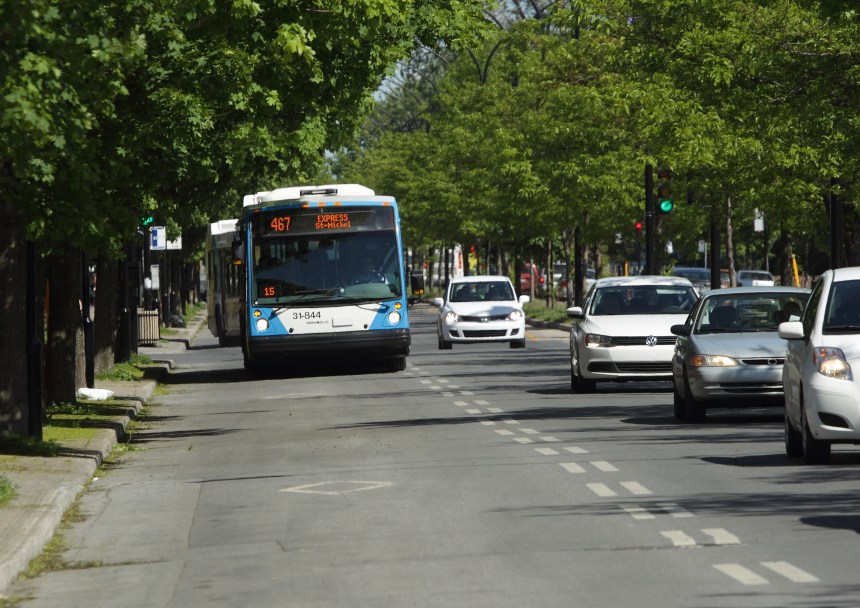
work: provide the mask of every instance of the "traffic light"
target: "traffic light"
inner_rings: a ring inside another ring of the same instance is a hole
[[[634,226],[637,233],[638,235],[643,229],[643,222],[639,221],[637,221]]]
[[[660,214],[669,214],[674,208],[674,204],[671,193],[671,187],[670,187],[672,175],[670,171],[665,169],[658,169],[658,177],[659,181],[657,187],[657,209]]]
[[[141,222],[143,226],[148,226],[154,223],[154,217],[153,215],[149,215],[141,218]]]

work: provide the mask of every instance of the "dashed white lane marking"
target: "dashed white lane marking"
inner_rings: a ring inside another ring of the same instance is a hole
[[[721,528],[712,528],[708,529],[702,529],[703,533],[711,537],[714,545],[736,545],[741,544],[740,539],[736,536]]]
[[[739,564],[714,564],[714,568],[739,582],[744,585],[748,586],[765,585],[769,584],[769,581],[743,566]]]
[[[599,470],[603,472],[616,472],[619,470],[615,466],[610,463],[606,461],[592,461],[591,464]]]
[[[492,426],[496,424],[495,421],[492,421],[484,420],[479,422],[482,423],[480,424],[487,426]]]
[[[460,406],[461,407],[465,407],[469,405],[470,404],[466,401],[454,401],[454,405]]]
[[[696,516],[694,514],[675,503],[658,503],[657,506],[675,518],[691,518]]]
[[[451,384],[450,385],[449,383],[448,388],[453,389],[459,389],[460,387],[459,385]],[[472,393],[467,393],[469,394],[471,394]],[[462,393],[465,394],[467,394],[466,393]]]
[[[624,511],[631,515],[634,519],[639,520],[651,520],[656,519],[656,516],[645,508],[641,507],[623,507]]]
[[[475,394],[471,391],[460,391],[460,394],[463,395],[468,395],[470,396]],[[453,386],[453,385],[449,387],[452,388],[460,388],[457,386]]]
[[[493,407],[489,407],[488,406],[487,411],[493,413],[502,413],[504,409]],[[477,401],[474,403],[478,404],[481,403]]]
[[[557,438],[552,436],[544,436],[540,437],[540,440],[546,442],[559,442],[561,441]]]
[[[442,387],[437,385],[431,385],[428,387],[432,390],[442,390]]]
[[[450,380],[444,378],[441,378],[437,379],[437,382],[441,384],[449,384],[450,382]]]
[[[489,405],[489,402],[485,400],[475,400],[475,404],[484,406]]]
[[[519,423],[519,421],[512,419],[505,419],[504,422],[509,425],[518,425]]]
[[[441,393],[441,395],[445,397],[450,397],[454,396],[454,393],[449,391],[446,391]]]
[[[559,452],[552,448],[542,447],[536,447],[535,451],[543,455],[548,456],[559,455]]]
[[[565,447],[563,448],[564,450],[574,454],[585,454],[589,453],[588,451],[584,449],[579,447],[572,446],[570,447]]]
[[[465,410],[467,412],[465,413],[476,415],[481,413],[481,410],[472,408],[473,409],[469,409]]]
[[[535,442],[532,439],[524,437],[517,437],[513,439],[518,443],[523,444],[530,444]]]
[[[526,428],[521,428],[520,431],[521,432],[525,434],[531,435],[535,435],[540,433],[540,431],[534,429]]]
[[[820,582],[820,579],[809,573],[785,561],[763,561],[761,565],[795,583],[809,583]]]
[[[605,484],[601,483],[590,483],[586,486],[599,497],[612,497],[617,496],[617,493],[611,489]]]
[[[652,492],[639,483],[634,481],[629,481],[627,482],[621,482],[620,485],[635,495],[649,495],[653,494]]]
[[[568,472],[576,474],[585,472],[585,470],[582,466],[577,463],[559,463],[561,467],[568,471]]]
[[[514,432],[509,430],[503,429],[497,429],[495,432],[500,435],[506,436],[510,436],[515,434]]]
[[[422,379],[418,381],[422,384],[428,385],[432,384],[432,380],[428,379]]]
[[[682,531],[678,530],[674,530],[670,531],[664,531],[660,532],[661,535],[669,539],[675,547],[689,547],[697,545],[696,541],[691,537]]]

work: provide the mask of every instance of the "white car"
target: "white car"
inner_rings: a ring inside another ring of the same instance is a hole
[[[787,454],[792,457],[803,457],[807,464],[821,464],[829,461],[832,443],[860,444],[860,374],[860,344],[860,267],[829,270],[822,274],[813,286],[811,295],[799,321],[790,321],[780,324],[778,334],[789,341],[783,370],[783,384],[785,400],[785,445]]]
[[[697,298],[697,294],[689,280],[681,277],[651,276],[601,278],[597,280],[587,295],[583,307],[575,306],[567,309],[567,314],[574,322],[570,335],[571,391],[585,393],[595,390],[597,381],[672,380],[672,360],[676,338],[669,329],[674,325],[684,323]]]
[[[522,306],[531,299],[524,295],[517,298],[510,280],[504,276],[468,276],[451,279],[444,298],[435,298],[432,303],[439,308],[437,331],[439,349],[451,349],[454,343],[509,342],[511,348],[525,348],[525,315]]]
[[[740,270],[737,274],[737,287],[762,286],[774,286],[776,281],[770,272],[762,270]]]

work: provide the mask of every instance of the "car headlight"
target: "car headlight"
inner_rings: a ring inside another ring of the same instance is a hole
[[[612,346],[612,338],[609,336],[589,333],[585,335],[585,344],[587,347],[592,346],[604,347],[608,347]]]
[[[738,365],[736,360],[730,357],[721,355],[695,355],[690,359],[689,364],[694,367],[732,367]]]
[[[458,315],[452,311],[448,311],[443,318],[444,322],[449,325],[452,325],[460,320]]]
[[[853,380],[851,369],[841,349],[832,347],[818,347],[812,350],[813,361],[818,372],[823,375],[831,378],[847,380]]]
[[[401,319],[401,314],[397,311],[393,311],[388,314],[388,321],[390,324],[395,325],[399,323]]]
[[[517,309],[513,309],[506,319],[513,321],[517,321],[525,317],[524,311]]]
[[[262,318],[258,318],[255,323],[256,329],[261,332],[265,331],[268,329],[269,325],[268,321],[266,319]]]

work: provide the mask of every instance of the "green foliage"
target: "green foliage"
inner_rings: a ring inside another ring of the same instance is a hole
[[[95,375],[96,380],[109,381],[128,381],[139,380],[143,378],[144,372],[131,362],[121,362],[108,369],[102,370]]]
[[[10,502],[16,495],[16,491],[14,486],[7,477],[0,476],[0,508],[1,508]]]

